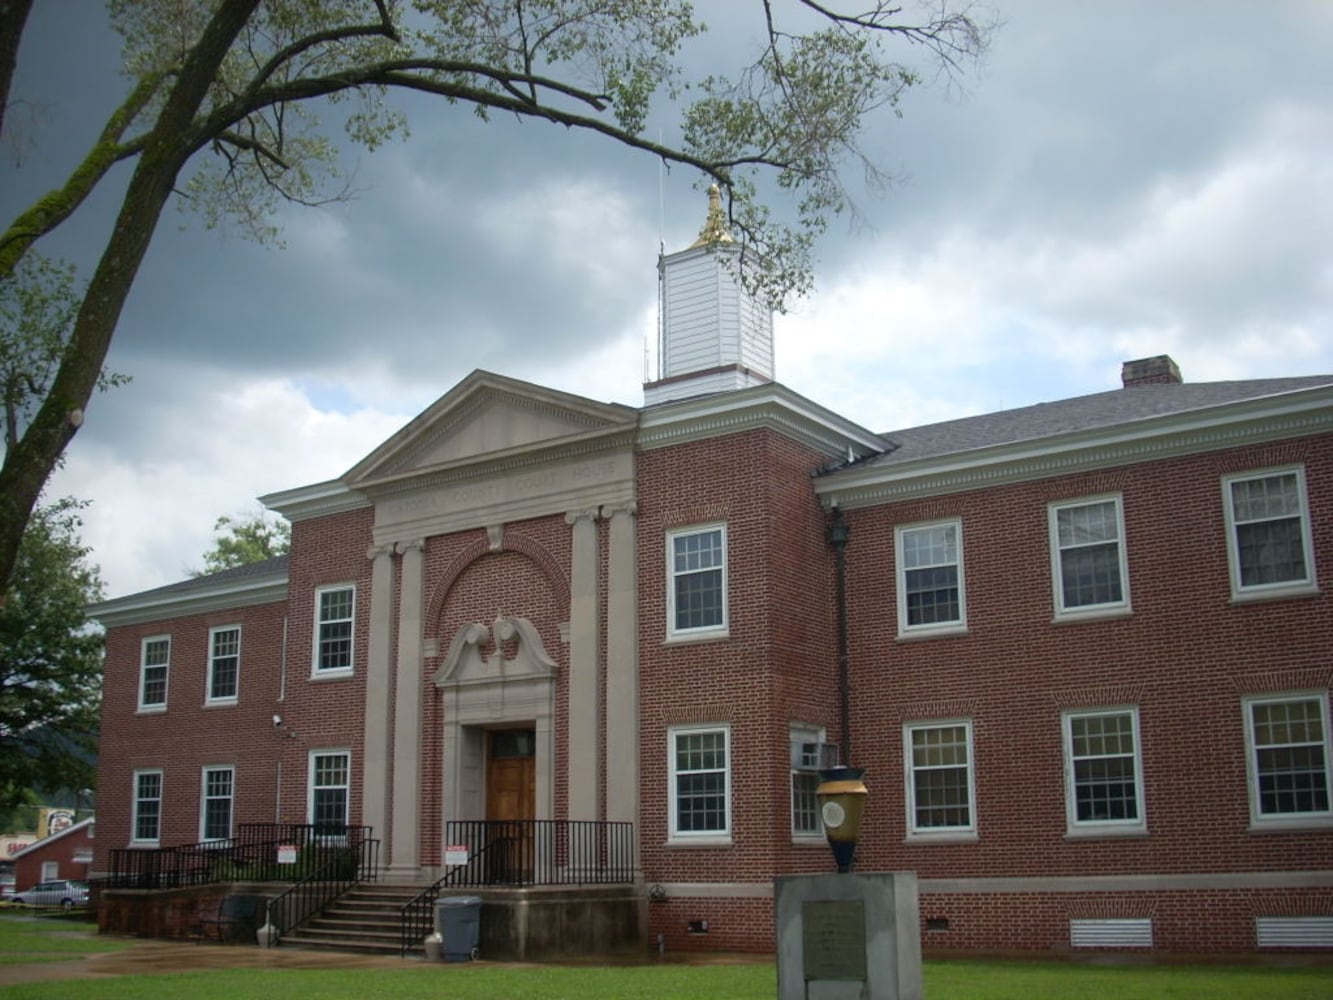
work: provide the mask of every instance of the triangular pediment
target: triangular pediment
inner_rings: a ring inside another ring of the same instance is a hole
[[[553,448],[631,429],[637,424],[638,410],[629,406],[603,403],[487,372],[476,370],[355,466],[342,478],[349,486],[364,487],[380,481],[402,479],[411,475],[496,459],[528,451]]]

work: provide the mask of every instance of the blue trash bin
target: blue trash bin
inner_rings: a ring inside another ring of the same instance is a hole
[[[480,897],[471,896],[439,897],[436,909],[436,930],[441,939],[441,956],[444,960],[457,962],[475,960],[479,954],[480,913],[482,901]]]

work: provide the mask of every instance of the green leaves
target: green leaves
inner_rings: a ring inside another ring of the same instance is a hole
[[[204,554],[204,571],[191,574],[196,576],[258,562],[286,553],[290,546],[290,523],[280,519],[269,521],[262,510],[254,515],[236,519],[226,516],[219,517],[215,523],[215,539],[213,547]]]

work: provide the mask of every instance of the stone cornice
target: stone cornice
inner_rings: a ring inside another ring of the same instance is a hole
[[[888,443],[880,437],[776,383],[670,403],[644,410],[639,423],[638,448],[648,450],[757,429],[770,429],[833,457],[845,458],[849,450],[859,459],[880,453],[888,449]]]
[[[224,584],[202,585],[182,592],[176,591],[165,593],[150,591],[93,605],[88,608],[88,616],[108,628],[285,601],[288,593],[288,574],[283,572]]]
[[[264,506],[281,514],[293,522],[370,507],[371,501],[364,493],[350,488],[339,479],[322,483],[269,494],[258,498]]]
[[[1040,439],[899,463],[865,466],[827,475],[815,481],[816,493],[828,503],[850,509],[920,497],[949,494],[1286,439],[1333,432],[1333,409],[1326,391],[1257,400]]]

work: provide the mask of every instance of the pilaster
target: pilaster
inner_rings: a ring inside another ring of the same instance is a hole
[[[598,582],[599,559],[598,542],[598,513],[596,509],[568,513],[565,520],[572,528],[570,591],[568,762],[567,774],[568,814],[571,820],[600,820],[600,772],[599,763],[600,711],[598,657],[599,615]]]
[[[399,606],[397,663],[395,695],[392,782],[392,819],[388,874],[390,879],[414,880],[418,877],[420,863],[419,816],[421,793],[421,765],[420,752],[422,723],[423,661],[424,539],[397,543],[396,550],[401,556],[401,592]]]
[[[362,777],[362,824],[372,827],[374,836],[384,840],[389,832],[388,795],[392,772],[390,734],[392,678],[390,667],[392,648],[394,586],[393,545],[381,545],[368,548],[366,557],[372,561],[366,680],[363,760],[361,765]]]
[[[636,505],[632,501],[621,506],[604,508],[602,513],[609,518],[609,544],[607,591],[606,702],[607,820],[638,823],[639,805],[639,686],[637,620]]]

